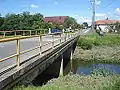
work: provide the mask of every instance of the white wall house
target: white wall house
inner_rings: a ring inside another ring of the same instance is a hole
[[[96,20],[96,24],[97,28],[96,26],[97,29],[101,28],[101,31],[105,32],[109,32],[109,30],[108,26],[111,25],[115,24],[116,22],[120,22],[120,20],[98,20],[97,22]]]

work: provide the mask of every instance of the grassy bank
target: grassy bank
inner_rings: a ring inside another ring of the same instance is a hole
[[[111,35],[106,35],[103,37],[100,36],[96,34],[95,36],[93,35],[81,36],[78,42],[78,46],[75,52],[74,59],[80,60],[83,61],[96,62],[103,63],[101,62],[106,63],[120,63],[120,35],[110,34]]]
[[[78,60],[82,61],[91,62],[106,63],[115,63],[120,64],[120,46],[114,46],[110,47],[106,46],[101,46],[99,47],[94,47],[90,50],[83,50],[82,48],[78,47],[77,48],[74,55],[74,60]]]
[[[50,81],[45,85],[41,87],[36,87],[32,86],[26,87],[23,86],[14,88],[14,90],[120,90],[120,76],[114,75],[115,76],[111,75],[105,77],[101,76],[88,75],[88,76],[72,75],[67,75],[69,76],[60,77],[56,79],[54,79]]]
[[[89,35],[81,36],[78,41],[78,46],[85,50],[88,49],[86,50],[91,49],[93,48],[91,47],[98,46],[116,46],[120,45],[120,35],[116,34],[109,34],[102,37],[97,34],[92,35],[94,34]]]

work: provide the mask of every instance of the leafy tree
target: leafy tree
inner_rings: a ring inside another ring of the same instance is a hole
[[[2,26],[4,22],[4,18],[3,17],[2,18],[0,13],[0,15],[0,28],[1,30],[1,26]]]
[[[76,28],[77,22],[74,18],[70,17],[67,17],[67,18],[64,23],[64,27],[66,28],[73,27],[71,28]]]
[[[0,24],[2,29],[5,30],[30,30],[34,29],[45,28],[44,25],[45,25],[43,19],[43,15],[39,13],[38,13],[31,15],[30,12],[24,12],[20,14],[10,14],[8,13],[4,18],[4,24],[2,19],[1,21],[1,17],[0,19]]]

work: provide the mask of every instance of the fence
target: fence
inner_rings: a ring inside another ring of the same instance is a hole
[[[52,38],[52,40],[51,41],[44,44],[43,41],[43,37],[45,37],[45,35],[41,35],[27,36],[22,37],[18,38],[19,37],[14,38],[10,39],[12,38],[4,39],[0,40],[0,43],[8,42],[12,41],[16,41],[16,47],[13,48],[16,48],[16,53],[7,57],[0,59],[0,63],[8,60],[12,58],[16,57],[16,63],[17,61],[16,65],[17,67],[21,67],[20,66],[22,62],[21,61],[20,55],[24,55],[26,53],[39,49],[39,55],[44,54],[42,53],[48,50],[46,50],[44,51],[42,47],[44,46],[44,47],[48,45],[49,45],[49,48],[47,49],[53,49],[58,45],[59,45],[68,40],[71,38],[75,37],[76,33],[62,33],[64,34],[54,35],[55,34],[50,35],[46,35],[46,37],[47,37],[51,36]],[[38,46],[30,48],[26,50],[21,51],[21,50],[20,46],[21,48],[20,41],[22,40],[31,38],[35,38],[35,37],[39,38],[39,39],[38,43],[39,42]],[[56,42],[60,42],[58,43],[56,45]],[[51,43],[51,48],[50,46]],[[57,40],[56,38],[57,36]]]

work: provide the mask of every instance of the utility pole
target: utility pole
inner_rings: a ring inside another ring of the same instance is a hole
[[[96,1],[94,0],[92,1],[92,5],[93,14],[92,19],[92,31],[95,32],[94,30],[95,28],[95,9]]]

